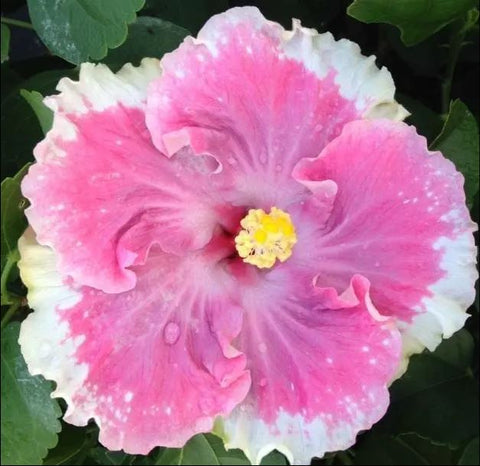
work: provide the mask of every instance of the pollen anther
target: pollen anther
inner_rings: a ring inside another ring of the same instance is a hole
[[[272,207],[268,215],[263,209],[250,209],[247,214],[240,222],[242,229],[235,238],[235,243],[238,254],[242,258],[244,262],[254,265],[260,268],[271,268],[275,263],[277,259],[282,263],[291,256],[293,247],[297,240],[296,232],[293,224],[290,215],[275,207]]]

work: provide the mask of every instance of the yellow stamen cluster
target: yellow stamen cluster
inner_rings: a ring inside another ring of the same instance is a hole
[[[277,259],[283,262],[291,256],[293,247],[297,240],[295,229],[289,214],[273,206],[269,214],[261,209],[251,209],[245,217],[240,222],[243,229],[239,232],[235,239],[236,248],[239,256],[243,258],[244,262],[254,265],[260,268],[271,268]]]

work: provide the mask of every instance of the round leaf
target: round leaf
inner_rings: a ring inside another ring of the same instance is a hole
[[[123,43],[127,36],[127,24],[135,21],[135,13],[144,5],[144,0],[59,0],[54,2],[50,0],[28,0],[29,13],[33,25],[42,40],[51,52],[74,64],[78,64],[86,61],[90,58],[96,60],[103,58],[107,53],[108,48],[116,47]]]
[[[2,332],[1,391],[1,439],[2,443],[1,458],[2,464],[15,465],[36,465],[41,464],[49,449],[56,445],[58,438],[57,433],[62,429],[58,418],[61,414],[58,402],[50,397],[51,389],[51,384],[40,376],[32,377],[29,373],[23,358],[17,341],[20,327],[20,323],[11,323]]]
[[[469,206],[473,205],[473,199],[479,188],[479,166],[478,162],[479,148],[478,128],[475,118],[469,110],[468,107],[459,100],[455,100],[450,106],[449,114],[441,132],[432,144],[432,148],[440,151],[455,164],[458,170],[462,173],[465,178],[465,189],[467,200]]]
[[[397,0],[393,1],[377,0],[355,0],[348,8],[347,13],[358,20],[367,23],[387,23],[397,26],[401,31],[402,41],[407,45],[413,45],[425,39],[462,15],[475,6],[475,0],[445,0],[441,1],[421,0]]]

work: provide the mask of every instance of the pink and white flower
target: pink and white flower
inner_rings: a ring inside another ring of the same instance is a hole
[[[68,400],[67,422],[84,426],[93,417],[100,428],[100,441],[110,449],[145,455],[155,446],[181,447],[192,435],[216,428],[230,448],[241,448],[254,463],[276,448],[293,463],[307,464],[312,457],[351,446],[358,432],[380,420],[388,405],[388,384],[405,370],[409,355],[426,347],[433,350],[441,340],[462,327],[474,295],[475,255],[471,223],[462,188],[463,178],[440,153],[427,151],[426,140],[401,121],[408,113],[394,101],[394,85],[388,70],[376,68],[374,57],[363,57],[355,44],[293,24],[292,32],[264,19],[256,8],[235,8],[208,21],[196,39],[190,38],[160,61],[146,58],[138,68],[126,64],[116,75],[103,65],[82,64],[78,83],[63,78],[58,85],[59,94],[45,100],[55,114],[53,128],[35,150],[36,161],[21,185],[31,204],[26,213],[31,226],[19,241],[21,274],[33,312],[22,324],[20,343],[30,371],[57,382],[54,395]]]

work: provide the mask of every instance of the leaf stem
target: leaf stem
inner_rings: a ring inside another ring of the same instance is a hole
[[[460,31],[456,34],[454,34],[450,44],[449,55],[448,63],[445,78],[442,84],[442,114],[448,114],[452,84],[454,73],[460,50],[462,46],[463,39],[465,34],[461,34]]]
[[[4,302],[4,298],[8,301],[4,304],[9,304],[8,300],[10,295],[7,288],[7,284],[10,273],[13,266],[18,262],[19,258],[18,250],[14,250],[13,253],[11,251],[8,255],[0,277],[0,289],[2,296],[2,305]]]
[[[7,18],[2,16],[0,20],[2,24],[3,23],[9,25],[23,28],[28,29],[34,29],[33,25],[30,23],[23,21],[10,18]]]
[[[1,331],[6,326],[20,306],[21,306],[21,300],[19,299],[15,301],[14,301],[12,305],[10,306],[8,310],[2,318],[1,320],[0,329]]]
[[[449,48],[448,64],[447,66],[445,78],[442,84],[442,114],[448,114],[450,103],[452,83],[456,66],[461,49],[463,45],[466,34],[476,22],[478,19],[478,10],[473,9],[466,13],[465,17],[455,22],[453,28]]]

